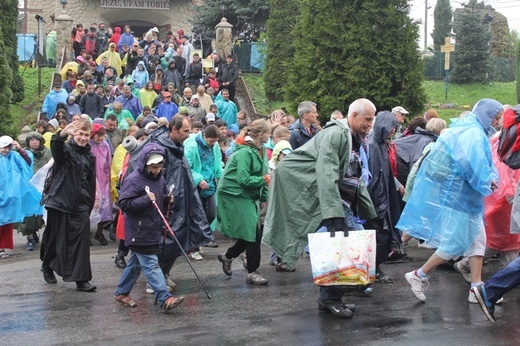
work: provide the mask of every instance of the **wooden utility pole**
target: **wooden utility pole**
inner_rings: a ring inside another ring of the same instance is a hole
[[[427,52],[427,42],[428,32],[427,28],[428,16],[428,0],[425,0],[425,11],[424,30],[424,52]]]

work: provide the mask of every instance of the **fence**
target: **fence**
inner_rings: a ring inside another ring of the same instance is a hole
[[[491,58],[490,81],[501,82],[511,82],[515,80],[516,65],[514,59],[500,58]],[[425,77],[429,79],[445,79],[444,60],[444,53],[436,51],[432,55],[424,57],[425,73]],[[450,73],[454,67],[454,62],[451,58],[450,67]]]

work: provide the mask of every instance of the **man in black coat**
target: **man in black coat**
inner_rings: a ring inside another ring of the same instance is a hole
[[[97,288],[89,283],[92,278],[92,274],[90,262],[90,214],[94,206],[96,185],[95,160],[88,143],[92,129],[90,122],[84,120],[71,123],[61,131],[54,135],[51,141],[51,150],[54,160],[54,164],[45,184],[43,201],[48,212],[47,224],[43,236],[40,257],[42,261],[42,270],[45,282],[52,284],[57,282],[54,272],[61,276],[65,282],[75,281],[78,291],[92,292]],[[74,137],[67,141],[67,136]]]
[[[233,61],[233,55],[228,55],[226,59],[226,63],[221,65],[219,73],[220,74],[219,81],[222,88],[228,89],[229,93],[229,98],[231,101],[235,101],[234,97],[235,95],[235,84],[239,74],[238,67]]]
[[[103,116],[104,112],[104,108],[102,98],[94,92],[96,86],[92,83],[87,84],[87,91],[81,98],[79,104],[82,113],[87,114],[92,118],[90,119],[95,119]]]

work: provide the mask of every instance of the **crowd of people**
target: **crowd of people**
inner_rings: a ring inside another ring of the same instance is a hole
[[[40,229],[45,225],[40,248],[44,281],[56,284],[56,273],[67,282],[75,282],[78,291],[95,292],[90,264],[91,226],[96,228],[93,239],[103,246],[109,244],[103,232],[119,243],[114,265],[124,270],[115,293],[115,300],[130,308],[137,304],[129,295],[142,269],[147,279],[147,293],[154,293],[163,309],[169,311],[184,300],[171,294],[176,286],[171,274],[176,259],[186,252],[193,261],[203,260],[201,247],[219,247],[213,233],[215,229],[236,242],[218,257],[225,275],[233,275],[231,264],[238,256],[247,270],[246,283],[263,286],[269,281],[259,273],[262,243],[273,249],[269,261],[279,272],[292,272],[307,244],[306,235],[320,229],[335,231],[370,229],[376,230],[376,283],[391,284],[395,279],[384,273],[384,264],[404,258],[411,237],[420,240],[420,246],[437,249],[424,265],[404,276],[417,300],[426,301],[425,289],[430,271],[447,261],[455,261],[454,268],[470,283],[469,303],[479,303],[490,320],[494,321],[494,307],[511,286],[517,285],[520,243],[519,225],[508,220],[516,217],[516,190],[520,176],[497,159],[496,148],[502,113],[520,111],[490,99],[479,100],[471,112],[464,113],[449,126],[433,109],[406,122],[409,113],[403,106],[377,112],[376,105],[366,98],[350,103],[346,116],[337,109],[324,126],[320,122],[316,103],[307,100],[299,104],[296,118],[279,109],[264,119],[253,119],[233,102],[238,71],[231,54],[224,59],[213,53],[206,57],[213,65],[205,68],[198,52],[180,31],[178,38],[168,31],[165,41],[159,41],[157,28],[151,28],[141,41],[134,37],[130,26],[111,29],[100,23],[85,30],[80,24],[73,30],[75,59],[60,70],[64,81],[54,83],[43,104],[42,117],[25,140],[25,148],[8,136],[0,136],[1,182],[4,193],[0,198],[0,258],[8,258],[7,249],[13,249],[14,227],[27,237],[27,251],[35,251]],[[355,305],[342,302],[344,290],[332,287],[321,287],[317,310],[347,319],[354,315]],[[481,278],[482,262],[499,252],[503,271],[484,285]],[[173,233],[166,232],[158,211],[163,212]],[[373,292],[365,286],[365,295]]]

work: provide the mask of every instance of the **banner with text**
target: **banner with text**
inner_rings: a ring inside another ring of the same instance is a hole
[[[140,9],[163,10],[170,10],[170,0],[101,0],[100,2],[102,8],[110,8],[133,9]]]

